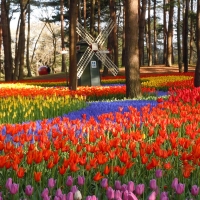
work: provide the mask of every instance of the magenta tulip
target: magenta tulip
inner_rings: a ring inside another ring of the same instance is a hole
[[[135,191],[136,195],[140,195],[143,194],[145,187],[145,185],[143,184],[139,184],[135,187]]]
[[[79,176],[78,174],[78,185],[84,185],[85,180],[84,176]]]
[[[67,187],[68,186],[72,186],[73,182],[73,178],[70,176],[68,176],[66,182]]]
[[[33,187],[31,185],[27,185],[25,189],[25,193],[27,196],[31,196],[33,193]]]
[[[106,195],[109,200],[113,199],[114,197],[114,190],[110,187],[109,186],[106,192]]]
[[[152,190],[156,190],[157,186],[156,179],[152,179],[151,181],[150,179],[150,184],[149,185]]]
[[[9,189],[10,193],[14,195],[15,194],[18,192],[19,188],[19,184],[14,183],[12,184],[11,184]]]
[[[200,189],[197,185],[193,185],[191,189],[191,193],[193,196],[197,196],[199,193],[199,189]]]

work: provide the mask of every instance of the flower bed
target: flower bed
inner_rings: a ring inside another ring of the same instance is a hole
[[[193,78],[184,76],[170,79],[173,83],[173,89],[170,84],[169,98],[155,96],[154,100],[136,100],[89,102],[90,106],[78,111],[53,118],[26,122],[19,124],[0,124],[0,166],[1,170],[0,177],[0,190],[2,199],[80,199],[80,195],[84,199],[136,199],[199,199],[199,190],[200,182],[198,178],[200,162],[199,144],[200,140],[200,127],[199,123],[200,117],[200,89],[188,84]],[[54,91],[60,95],[67,91],[62,88],[42,88],[38,91]],[[95,86],[86,90],[73,94],[74,96],[80,94],[84,96],[95,90]],[[110,86],[110,91],[117,94],[117,88]],[[156,88],[152,88],[152,85],[146,85],[145,88],[151,88],[156,94]],[[183,82],[180,90],[179,83],[175,89],[176,82]],[[159,78],[153,80],[164,85]],[[46,92],[46,97],[51,96],[51,92]],[[13,94],[18,93],[11,87]],[[151,80],[150,76],[145,78]],[[97,87],[99,92],[101,87]],[[5,94],[9,96],[6,90]]]

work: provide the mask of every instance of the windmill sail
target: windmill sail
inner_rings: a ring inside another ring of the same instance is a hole
[[[95,38],[95,42],[99,44],[99,46],[102,46],[103,45],[105,41],[108,37],[113,28],[114,28],[115,24],[111,19],[108,21],[108,24],[104,30],[100,32],[96,39]]]
[[[97,51],[95,55],[96,55],[99,60],[101,60],[102,64],[109,69],[111,73],[115,76],[117,75],[119,70],[118,68],[113,62],[107,55],[102,53],[99,51]]]
[[[87,32],[81,24],[77,21],[76,31],[83,39],[84,40],[88,43],[89,46],[91,44],[94,43],[95,40],[94,39],[91,34]]]

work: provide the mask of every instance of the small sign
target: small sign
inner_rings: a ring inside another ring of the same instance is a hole
[[[96,65],[96,61],[91,61],[91,68],[96,68],[97,66]]]

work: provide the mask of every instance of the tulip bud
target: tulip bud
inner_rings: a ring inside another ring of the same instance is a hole
[[[31,185],[27,185],[25,189],[25,193],[27,196],[31,196],[33,192],[33,187]]]
[[[197,196],[199,192],[199,187],[197,185],[193,185],[191,189],[191,193],[193,196]]]
[[[9,189],[12,184],[12,178],[8,178],[6,182],[5,188],[6,187],[9,191]]]
[[[136,195],[140,195],[144,192],[145,186],[144,184],[138,184],[135,189],[135,191]]]
[[[74,200],[81,200],[82,199],[82,195],[80,191],[78,190],[77,190],[74,195]]]
[[[12,184],[11,185],[9,189],[10,193],[12,194],[16,194],[18,192],[19,188],[19,184],[14,183]]]
[[[185,188],[185,184],[183,184],[179,183],[176,188],[175,190],[177,194],[182,194],[184,192]]]
[[[78,185],[84,185],[85,180],[84,176],[78,176]]]
[[[121,190],[121,182],[118,180],[116,180],[115,183],[115,189],[117,190]]]
[[[156,178],[161,178],[162,176],[162,170],[158,169],[159,170],[156,170],[155,174]]]
[[[68,175],[66,183],[67,186],[71,186],[73,183],[73,179],[70,175],[69,177]]]
[[[110,187],[109,186],[106,192],[106,195],[109,200],[113,199],[114,197],[114,190]]]
[[[129,181],[127,185],[127,188],[128,192],[133,192],[135,188],[134,183],[133,181]]]
[[[56,180],[55,180],[52,178],[51,177],[48,181],[48,187],[50,188],[54,188],[55,184],[56,184]]]
[[[156,190],[157,186],[156,179],[152,179],[151,181],[150,179],[150,187],[152,190]]]
[[[107,178],[103,178],[101,182],[101,186],[104,188],[107,188],[108,186],[108,179]]]

